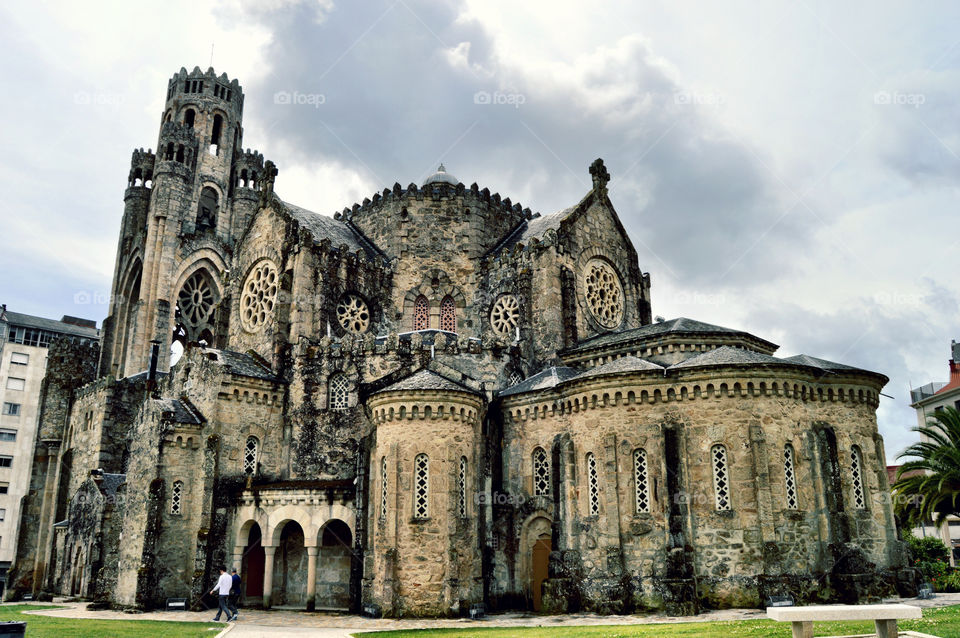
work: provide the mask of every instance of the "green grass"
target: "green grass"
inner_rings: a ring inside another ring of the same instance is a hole
[[[745,621],[722,621],[703,623],[590,626],[544,627],[522,628],[518,627],[463,629],[446,629],[395,631],[354,634],[359,638],[420,638],[427,636],[492,638],[569,638],[587,636],[593,638],[657,638],[687,637],[710,638],[753,637],[791,637],[790,623],[782,623],[769,620],[749,620]],[[960,605],[934,609],[923,609],[923,619],[898,621],[899,630],[911,630],[946,638],[960,638]],[[828,622],[814,623],[814,636],[869,634],[875,631],[873,621],[859,622]]]
[[[26,638],[91,638],[95,637],[124,638],[187,638],[204,636],[208,637],[215,636],[224,626],[218,623],[174,622],[165,621],[80,619],[43,616],[22,613],[23,611],[62,608],[55,605],[2,605],[0,609],[0,621],[27,621]],[[210,628],[218,628],[216,633]]]

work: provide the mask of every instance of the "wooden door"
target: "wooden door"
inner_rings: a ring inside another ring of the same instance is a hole
[[[549,557],[551,549],[551,539],[550,535],[544,534],[538,539],[532,548],[531,587],[534,611],[540,611],[542,604],[542,587],[543,583],[548,577],[548,573]]]

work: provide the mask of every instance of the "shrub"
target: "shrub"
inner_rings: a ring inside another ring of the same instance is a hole
[[[933,537],[918,538],[909,533],[905,538],[913,554],[915,561],[926,562],[940,561],[949,562],[949,550],[946,546],[940,539]]]

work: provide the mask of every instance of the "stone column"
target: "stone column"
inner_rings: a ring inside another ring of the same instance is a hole
[[[268,610],[271,605],[272,586],[274,562],[274,558],[277,546],[263,546],[265,554],[265,560],[263,582],[263,607]]]
[[[307,579],[307,610],[312,612],[315,608],[316,587],[317,569],[317,564],[318,546],[306,546],[308,554]]]
[[[233,553],[233,566],[242,576],[242,560],[245,548],[244,546],[235,546]]]

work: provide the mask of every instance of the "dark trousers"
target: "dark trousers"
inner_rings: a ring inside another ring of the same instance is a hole
[[[219,607],[216,615],[215,620],[219,620],[221,612],[225,612],[228,620],[234,616],[238,611],[234,605],[232,613],[230,607],[232,606],[229,595],[218,595],[218,601]]]

